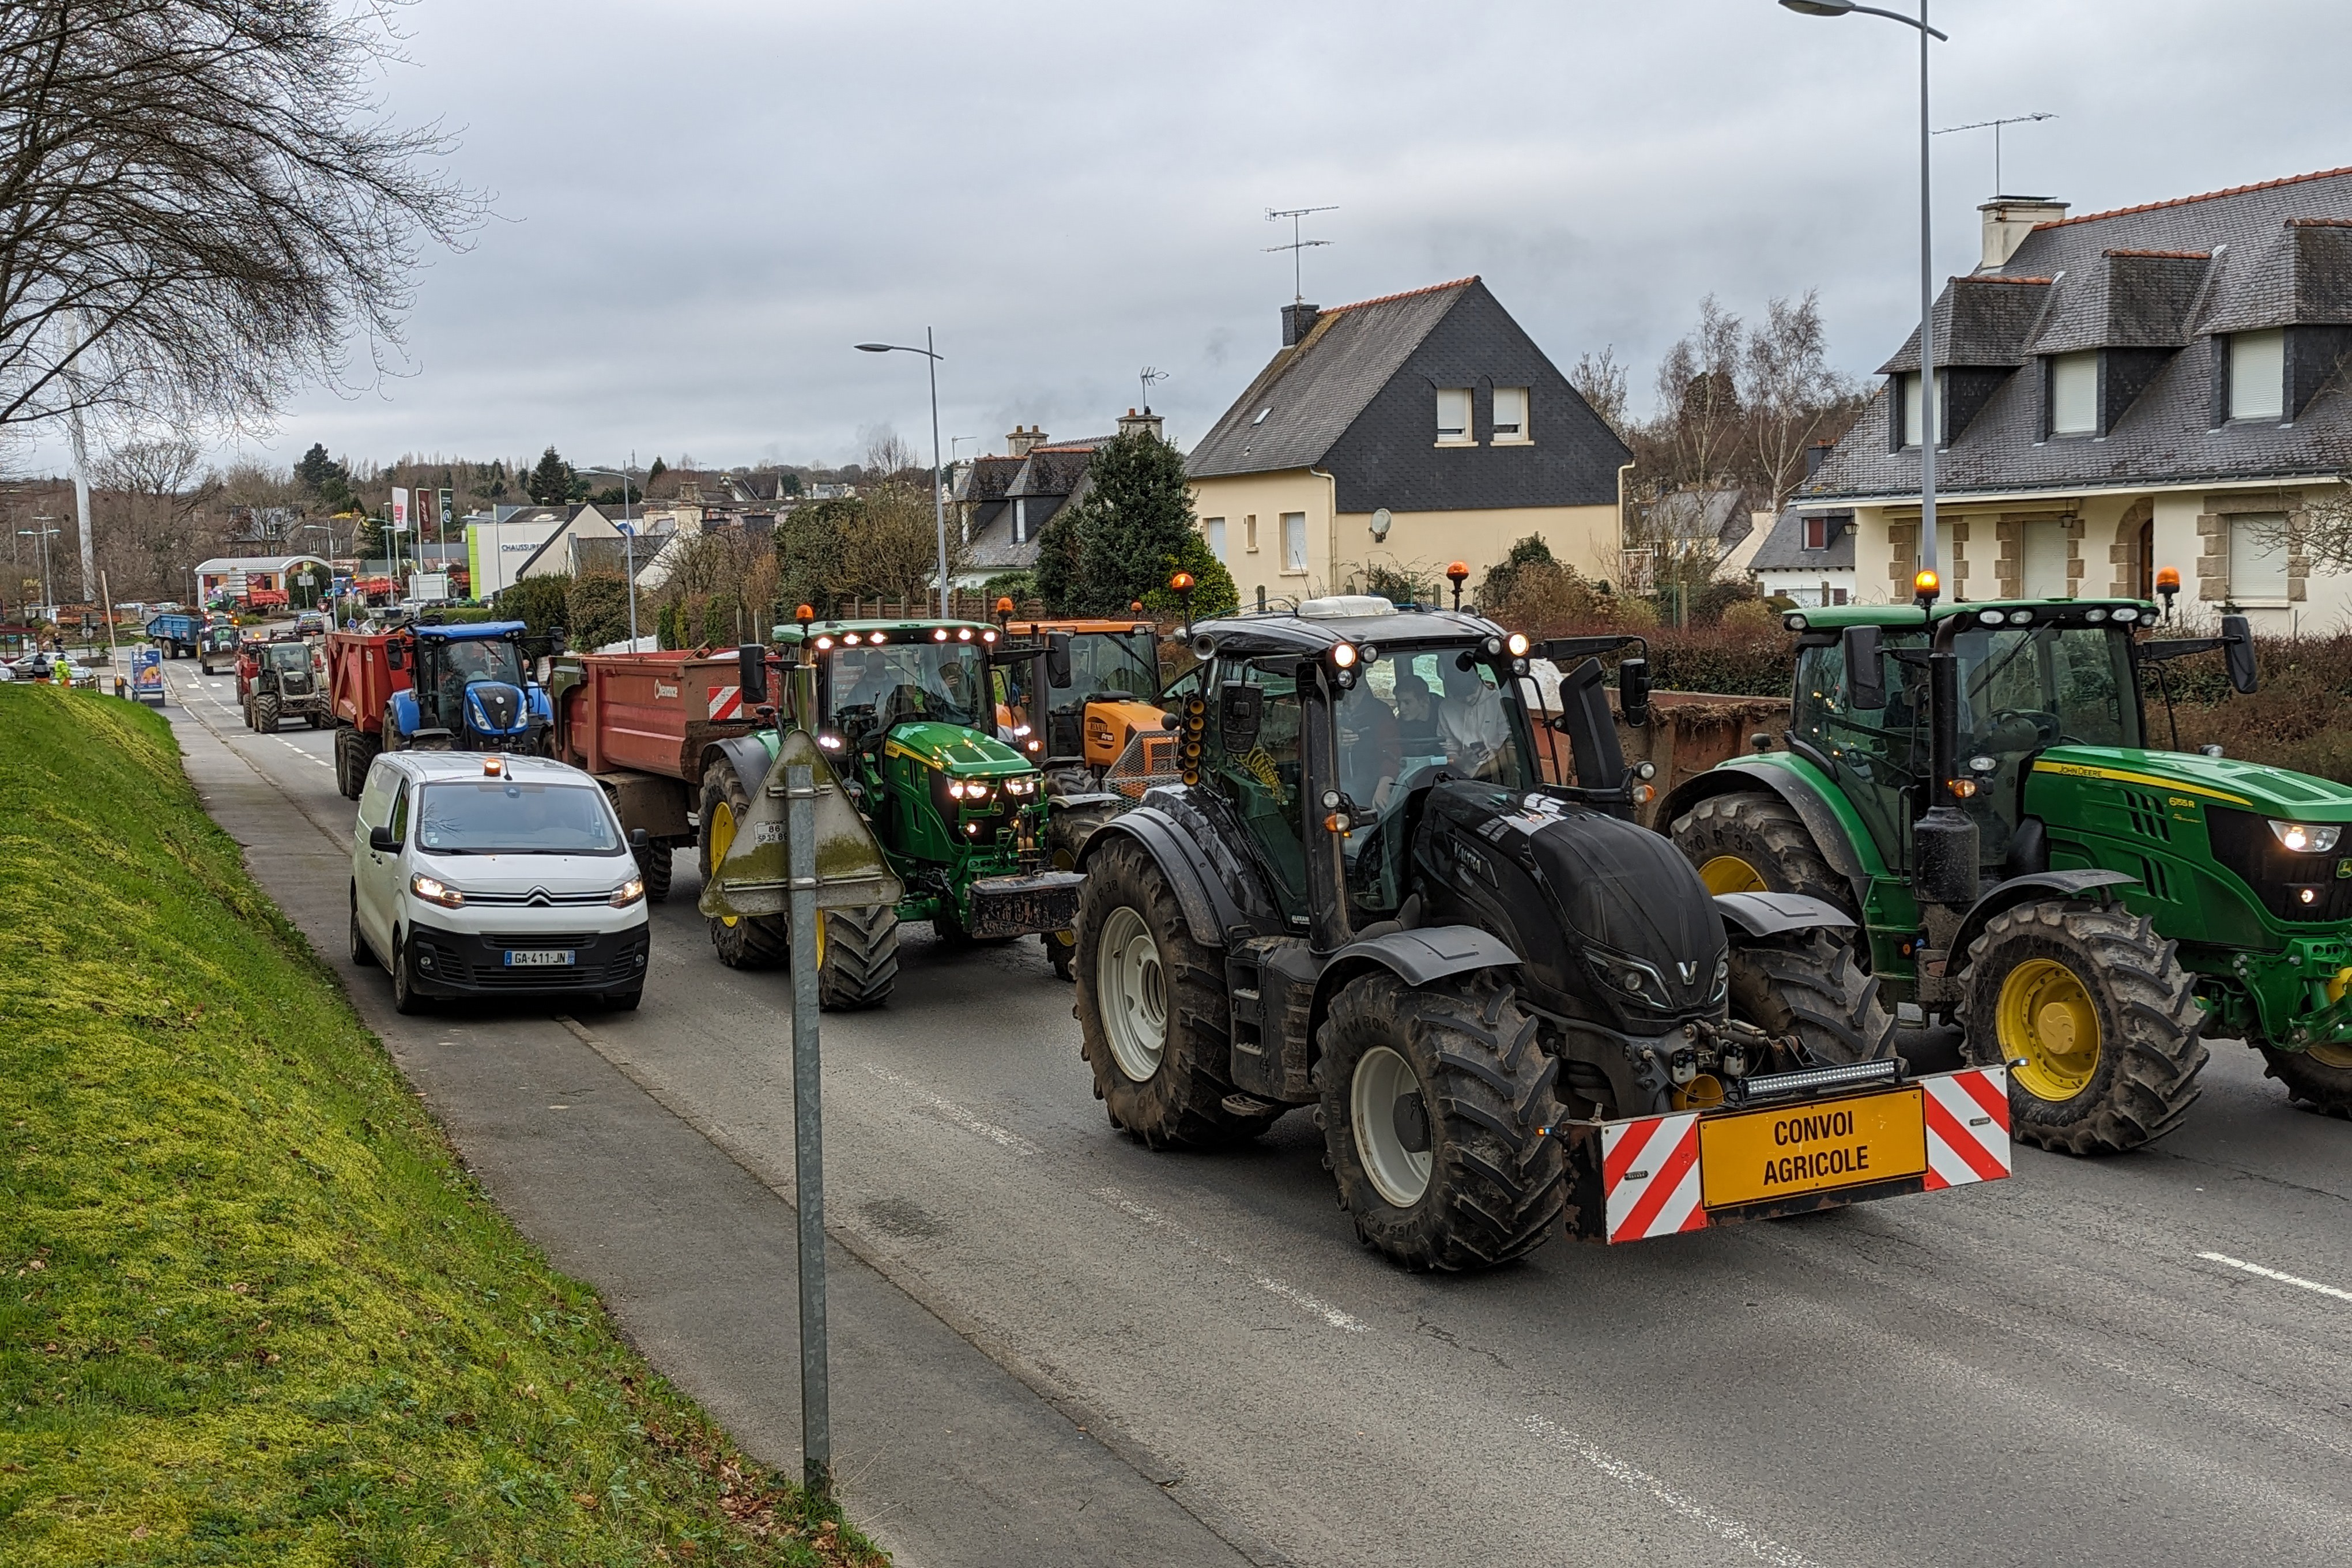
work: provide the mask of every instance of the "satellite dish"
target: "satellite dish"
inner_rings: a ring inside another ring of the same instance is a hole
[[[1376,510],[1370,514],[1370,530],[1374,540],[1384,542],[1388,536],[1391,527],[1392,518],[1390,510],[1384,507]]]

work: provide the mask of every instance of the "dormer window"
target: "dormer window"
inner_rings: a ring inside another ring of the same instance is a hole
[[[2229,417],[2233,420],[2278,420],[2285,416],[2285,333],[2281,329],[2237,333],[2230,336],[2228,355]]]
[[[1831,530],[1830,519],[1825,515],[1801,517],[1801,548],[1806,551],[1824,551],[1829,548]]]
[[[1528,419],[1530,388],[1496,386],[1493,393],[1493,441],[1496,444],[1524,444],[1531,440]]]
[[[1436,439],[1439,444],[1473,444],[1474,438],[1471,433],[1471,391],[1467,388],[1439,388],[1436,393]]]
[[[2099,353],[2093,350],[2052,356],[2050,363],[2050,433],[2054,436],[2093,435],[2099,433]]]
[[[1899,446],[1906,447],[1917,447],[1923,425],[1922,377],[1916,371],[1901,375],[1901,426]],[[1940,447],[1949,441],[1949,405],[1948,375],[1939,370],[1937,377],[1937,443]]]

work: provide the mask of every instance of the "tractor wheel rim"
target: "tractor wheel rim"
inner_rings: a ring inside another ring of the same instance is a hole
[[[2036,1099],[2057,1104],[2073,1099],[2090,1084],[2097,1070],[2102,1041],[2098,1010],[2089,991],[2072,969],[2055,959],[2037,958],[2020,963],[2002,981],[1997,1010],[1997,1036],[2003,1060],[2020,1063],[2012,1070],[2012,1081]]]
[[[2312,1060],[2323,1066],[2338,1070],[2352,1070],[2352,1044],[2323,1044],[2310,1047],[2305,1054]]]
[[[1146,1082],[1158,1072],[1164,1058],[1168,1020],[1166,975],[1155,941],[1141,916],[1131,907],[1121,905],[1107,918],[1097,962],[1099,1009],[1114,1060],[1123,1074],[1135,1082]]]
[[[709,826],[710,875],[715,881],[735,835],[736,827],[731,806],[722,800],[712,804]],[[719,918],[722,925],[730,929],[738,925],[738,916],[723,915]]]
[[[1406,1096],[1421,1094],[1421,1085],[1407,1059],[1391,1047],[1376,1045],[1359,1059],[1351,1080],[1350,1107],[1352,1131],[1360,1161],[1380,1196],[1397,1208],[1409,1210],[1420,1202],[1428,1190],[1433,1166],[1431,1151],[1409,1151],[1396,1128],[1396,1103]]]
[[[1701,879],[1710,894],[1769,891],[1767,884],[1756,868],[1738,855],[1721,855],[1710,858],[1700,867]]]

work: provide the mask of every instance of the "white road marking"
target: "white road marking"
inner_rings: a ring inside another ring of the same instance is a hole
[[[1316,1315],[1333,1327],[1352,1333],[1369,1332],[1371,1325],[1277,1279],[1263,1274],[1241,1260],[1223,1253],[1200,1237],[1147,1206],[1127,1198],[1117,1187],[1108,1185],[1097,1189],[1097,1193],[1123,1212],[1159,1229],[1247,1278],[1253,1284]]]
[[[2210,1251],[2197,1255],[2200,1259],[2220,1264],[2252,1275],[2296,1287],[2347,1302],[2352,1302],[2352,1291],[2316,1282],[2256,1264]]]
[[[865,1065],[869,1074],[903,1090],[936,1110],[947,1120],[1002,1147],[1025,1156],[1043,1152],[1037,1145],[1012,1131],[982,1120],[967,1109],[936,1094],[908,1078],[869,1063]]]
[[[1579,1435],[1538,1415],[1526,1418],[1527,1428],[1538,1438],[1583,1458],[1604,1475],[1665,1505],[1669,1510],[1696,1524],[1724,1542],[1776,1568],[1822,1568],[1815,1561],[1756,1532],[1741,1522],[1722,1516],[1668,1488],[1661,1479],[1612,1455]]]
[[[276,737],[279,742],[305,760],[318,765],[331,767],[331,765],[327,760],[311,753],[295,743],[281,737]]]

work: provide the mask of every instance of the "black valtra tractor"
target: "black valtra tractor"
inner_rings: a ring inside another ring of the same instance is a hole
[[[1169,693],[1185,782],[1154,789],[1087,843],[1076,963],[1085,1053],[1113,1122],[1152,1147],[1212,1145],[1255,1135],[1293,1107],[1314,1104],[1341,1199],[1366,1241],[1411,1268],[1489,1265],[1527,1252],[1560,1230],[1602,1236],[1601,1131],[1621,1119],[1743,1103],[1748,1084],[1790,1073],[1824,1084],[1895,1079],[1892,1017],[1841,940],[1850,918],[1822,900],[1783,894],[1711,895],[1670,843],[1631,820],[1649,785],[1627,772],[1592,654],[1633,639],[1570,639],[1537,647],[1479,617],[1351,597],[1200,625],[1192,641],[1202,664]],[[1562,684],[1563,714],[1542,731],[1530,723],[1529,657],[1579,661]],[[1580,786],[1544,783],[1539,763],[1565,735]],[[1622,695],[1638,720],[1646,696],[1637,658]],[[1826,1202],[1885,1194],[1849,1188]]]

